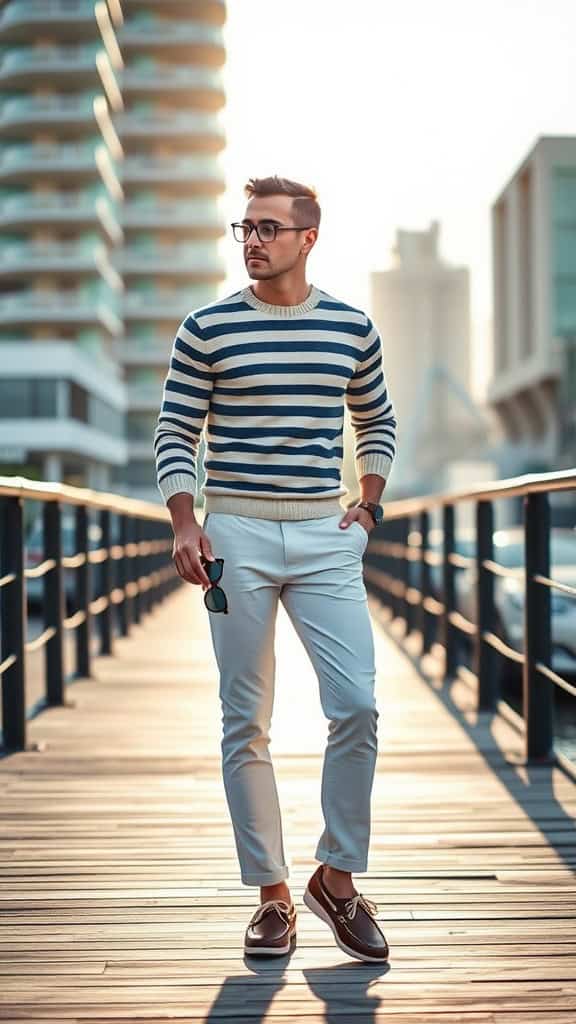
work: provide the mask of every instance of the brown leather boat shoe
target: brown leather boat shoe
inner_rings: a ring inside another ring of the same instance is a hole
[[[323,865],[321,863],[310,879],[303,897],[304,902],[308,908],[329,925],[333,932],[337,944],[344,952],[357,959],[369,962],[379,962],[386,961],[390,955],[387,940],[375,919],[378,907],[359,893],[353,897],[338,898],[328,891],[323,881]]]
[[[252,955],[283,955],[289,952],[292,944],[296,937],[296,912],[294,904],[289,907],[285,900],[269,900],[260,905],[252,917],[246,930],[244,949],[245,953]]]

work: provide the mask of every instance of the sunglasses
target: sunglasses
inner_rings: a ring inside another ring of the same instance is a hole
[[[206,559],[202,556],[200,561],[208,576],[211,586],[204,594],[204,602],[207,609],[211,612],[217,613],[222,612],[228,615],[228,608],[227,599],[224,590],[217,585],[222,576],[224,560],[223,558],[216,558],[214,561]]]

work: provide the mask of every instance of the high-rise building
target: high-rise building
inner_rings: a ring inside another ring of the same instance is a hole
[[[218,113],[225,101],[222,84],[224,1],[217,0],[0,0],[0,233],[0,471],[117,490],[158,500],[152,449],[154,429],[175,328],[190,309],[214,298],[225,273],[218,249],[223,230],[218,198],[225,187],[218,157],[224,141]]]
[[[576,137],[540,137],[493,204],[492,215],[494,304],[494,372],[487,398],[500,419],[508,442],[502,457],[504,474],[568,468],[576,463]]]
[[[218,200],[225,186],[218,156],[225,142],[218,114],[224,102],[221,72],[225,57],[222,32],[226,4],[217,0],[122,0],[125,21],[118,34],[124,65],[120,79],[125,108],[113,119],[125,153],[121,171],[124,198],[121,219],[125,238],[115,263],[125,282],[123,313],[126,332],[119,355],[125,368],[128,401],[127,428],[129,463],[114,472],[114,489],[158,501],[152,442],[175,329],[188,311],[212,299],[226,274],[217,241],[225,233]]]
[[[111,119],[122,103],[118,75],[122,63],[116,36],[122,13],[116,0],[96,3],[70,0],[8,0],[0,6],[0,228],[0,471],[98,487],[108,485],[112,466],[125,464],[127,452],[124,434],[125,390],[115,352],[115,342],[122,334],[121,304],[122,280],[113,263],[113,251],[122,239],[118,213],[122,194],[119,172],[121,145]]]
[[[448,265],[438,253],[439,225],[435,220],[427,231],[398,230],[391,269],[371,273],[372,298],[371,309],[384,341],[386,372],[398,417],[399,433],[397,465],[394,472],[394,488],[403,492],[425,488],[442,489],[443,474],[453,459],[480,454],[479,447],[485,435],[485,419],[470,396],[470,321],[468,268]]]

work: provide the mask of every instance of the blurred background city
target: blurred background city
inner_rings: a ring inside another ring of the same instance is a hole
[[[0,474],[67,483],[160,501],[155,482],[152,438],[175,329],[188,311],[246,283],[240,247],[231,240],[227,223],[243,211],[243,184],[250,175],[283,174],[316,185],[324,211],[320,239],[309,263],[309,280],[370,312],[382,332],[386,370],[399,421],[398,457],[386,493],[391,498],[438,491],[507,476],[571,467],[576,460],[576,147],[568,70],[575,63],[576,13],[569,2],[488,3],[473,8],[450,1],[395,3],[293,3],[287,16],[266,0],[7,0],[0,6],[0,223]],[[571,494],[553,496],[553,521],[559,525],[574,521]],[[347,423],[344,478],[352,494],[356,492],[351,432]],[[519,503],[511,500],[501,512],[501,525],[520,520]]]

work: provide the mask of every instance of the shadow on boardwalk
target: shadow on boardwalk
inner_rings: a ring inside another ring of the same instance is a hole
[[[461,680],[447,681],[443,678],[441,660],[428,655],[421,659],[419,655],[420,642],[418,636],[404,638],[402,622],[389,622],[387,614],[373,598],[371,602],[373,618],[379,621],[407,656],[415,669],[482,756],[488,769],[496,774],[522,810],[540,831],[544,839],[571,868],[576,862],[576,843],[574,805],[565,806],[555,791],[555,781],[558,777],[558,768],[550,762],[523,764],[524,754],[514,745],[510,748],[509,731],[496,711],[475,711],[475,691]],[[502,744],[498,742],[501,734],[506,738]]]
[[[379,755],[373,794],[372,839],[368,872],[355,878],[357,888],[376,902],[391,949],[390,964],[376,967],[347,959],[334,943],[331,931],[304,907],[300,896],[316,864],[312,855],[322,824],[318,795],[326,731],[312,670],[285,614],[279,613],[276,645],[277,678],[272,750],[280,795],[292,890],[298,913],[298,943],[291,957],[257,963],[243,955],[243,931],[258,901],[258,890],[242,886],[220,773],[220,719],[216,671],[200,592],[184,587],[117,644],[117,657],[95,659],[93,678],[77,681],[69,694],[74,706],[50,709],[30,721],[30,740],[41,743],[40,751],[15,754],[0,761],[0,1019],[26,1021],[219,1021],[385,1024],[464,1024],[545,1024],[576,1019],[576,972],[574,784],[557,768],[527,769],[513,762],[521,752],[521,738],[503,718],[474,715],[468,688],[457,683],[442,693],[416,671],[408,656],[373,619],[378,669]]]

